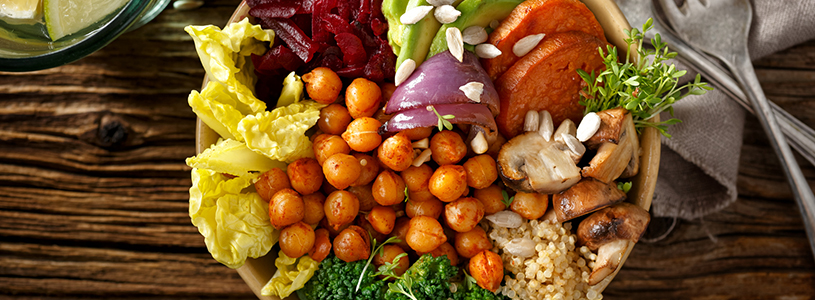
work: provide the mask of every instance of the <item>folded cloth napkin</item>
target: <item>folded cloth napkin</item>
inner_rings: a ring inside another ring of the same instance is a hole
[[[688,96],[674,105],[674,116],[684,122],[668,128],[672,138],[663,138],[662,154],[659,173],[651,211],[655,217],[667,217],[687,219],[697,219],[722,209],[735,201],[737,197],[736,184],[745,115],[745,110],[717,89],[700,96]],[[753,0],[754,15],[750,30],[749,47],[751,58],[756,59],[805,41],[815,37],[815,0]],[[709,34],[723,34],[712,28]],[[671,116],[662,114],[663,121]],[[688,69],[682,65],[678,68]]]

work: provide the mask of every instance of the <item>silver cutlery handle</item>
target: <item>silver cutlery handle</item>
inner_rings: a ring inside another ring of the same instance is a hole
[[[662,40],[667,43],[672,51],[678,52],[678,58],[697,71],[706,75],[710,81],[751,113],[755,114],[753,107],[737,82],[726,72],[705,55],[698,52],[672,34],[669,29],[664,28],[659,22],[654,22],[655,31],[660,32]],[[768,103],[777,120],[783,134],[787,137],[789,144],[799,152],[807,160],[815,166],[815,131],[811,128],[772,102]]]
[[[815,205],[815,197],[794,156],[781,133],[780,127],[777,123],[757,78],[745,47],[744,54],[735,56],[732,68],[738,81],[743,83],[745,93],[751,101],[762,126],[766,131],[773,147],[781,160],[783,168],[790,183],[792,191],[800,210],[811,248],[815,251]]]

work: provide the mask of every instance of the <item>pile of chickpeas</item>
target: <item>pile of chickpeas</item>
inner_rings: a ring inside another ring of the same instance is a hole
[[[404,253],[408,253],[407,259],[401,259],[395,273],[400,276],[416,258],[425,253],[435,256],[446,255],[454,265],[465,264],[480,286],[493,291],[498,289],[504,273],[502,258],[491,250],[493,246],[484,229],[478,225],[484,216],[506,209],[501,187],[496,184],[498,173],[494,157],[489,154],[474,155],[463,140],[464,133],[459,129],[438,131],[434,126],[405,130],[389,136],[379,135],[379,128],[390,117],[384,114],[383,107],[395,88],[393,84],[380,85],[363,78],[354,79],[343,91],[343,83],[334,72],[326,68],[318,68],[302,76],[309,98],[328,105],[321,110],[317,133],[312,136],[314,158],[301,158],[288,165],[287,170],[273,169],[261,175],[255,186],[262,198],[268,201],[271,224],[280,231],[279,247],[290,258],[308,254],[314,260],[321,261],[333,250],[336,256],[346,262],[369,259],[373,237],[379,243],[393,236],[398,237],[400,242],[386,245],[382,254],[374,256],[374,265],[381,265]],[[511,204],[524,217],[539,218],[546,209],[546,200],[527,196],[528,200],[517,200]],[[428,150],[432,159],[422,159],[419,154]]]

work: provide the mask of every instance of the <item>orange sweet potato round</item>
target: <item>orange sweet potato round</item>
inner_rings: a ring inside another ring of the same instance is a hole
[[[578,0],[527,0],[516,7],[507,18],[503,20],[498,28],[490,34],[488,42],[494,45],[502,51],[501,55],[492,59],[481,59],[482,65],[492,79],[496,79],[514,64],[519,58],[513,53],[512,49],[516,42],[529,35],[543,33],[547,35],[571,31],[580,31],[594,36],[606,43],[604,31],[590,10]]]
[[[554,34],[544,39],[538,46],[508,69],[495,83],[500,99],[500,113],[496,119],[499,131],[508,139],[522,133],[525,114],[530,110],[548,110],[551,114],[555,127],[568,118],[579,124],[584,107],[578,104],[582,81],[575,69],[599,73],[603,66],[603,59],[598,52],[598,47],[606,48],[607,43],[593,36],[577,31],[570,32]]]

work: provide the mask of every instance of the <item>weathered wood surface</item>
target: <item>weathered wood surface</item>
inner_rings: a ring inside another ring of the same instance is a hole
[[[250,299],[254,297],[235,272],[212,260],[187,213],[189,170],[183,159],[194,154],[195,117],[185,102],[190,89],[199,89],[203,73],[190,40],[182,28],[188,24],[224,24],[239,0],[214,0],[198,10],[183,12],[168,8],[154,22],[121,37],[103,50],[75,63],[50,70],[20,74],[0,73],[0,298],[36,299],[139,298],[162,299],[237,298]],[[778,164],[755,118],[749,120],[746,130],[739,177],[740,201],[723,211],[694,222],[682,221],[667,239],[656,244],[638,244],[621,272],[605,293],[607,299],[733,299],[809,299],[815,297],[815,266],[794,201]],[[758,74],[769,97],[811,126],[815,126],[815,40],[763,59],[757,63]],[[801,160],[807,177],[815,180],[815,168]]]

